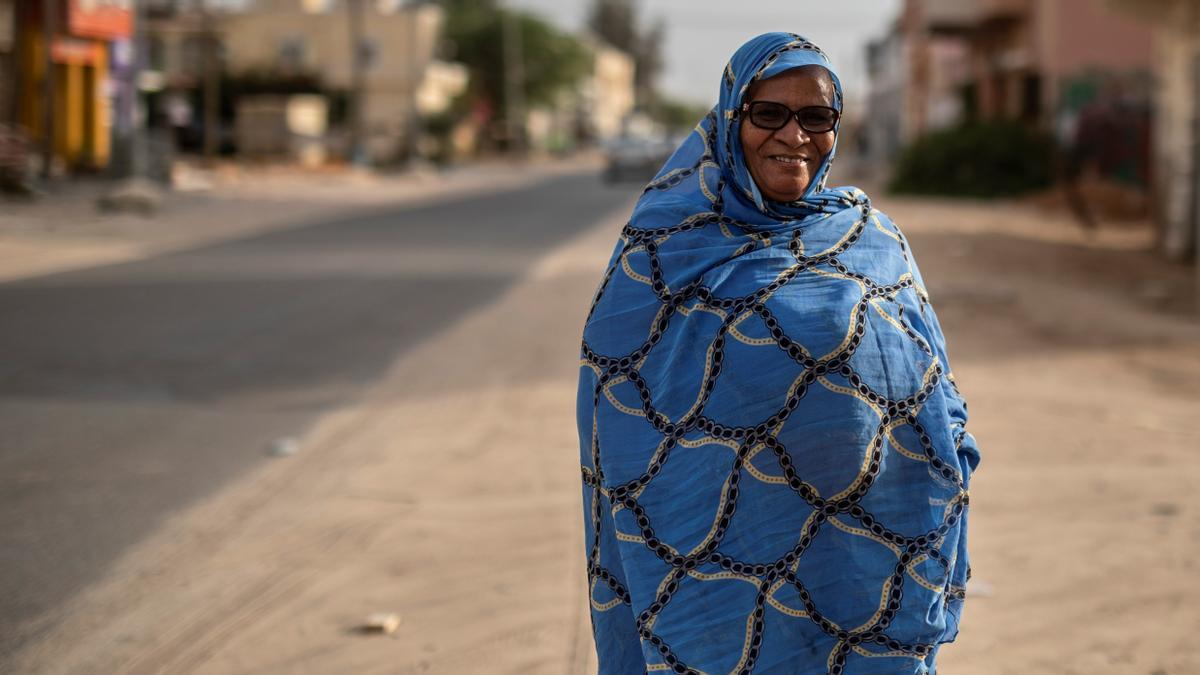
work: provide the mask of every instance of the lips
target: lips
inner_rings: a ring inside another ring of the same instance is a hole
[[[769,157],[773,161],[786,166],[801,166],[809,161],[809,157],[805,155],[773,155]]]

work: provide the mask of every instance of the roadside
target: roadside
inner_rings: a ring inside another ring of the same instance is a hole
[[[1068,214],[1040,211],[1025,203],[973,204],[884,198],[882,205],[910,236],[947,335],[956,380],[970,404],[970,425],[984,456],[972,486],[971,545],[973,576],[959,641],[943,650],[939,668],[956,675],[1077,674],[1181,675],[1200,671],[1200,647],[1189,635],[1200,622],[1200,586],[1194,583],[1200,551],[1200,496],[1191,488],[1200,476],[1200,433],[1193,422],[1200,407],[1200,324],[1196,312],[1194,270],[1147,252],[1153,232],[1143,223],[1106,224],[1093,234],[1081,230]]]
[[[579,155],[566,159],[537,159],[521,162],[499,160],[460,166],[441,171],[426,169],[392,174],[366,172],[349,168],[318,170],[283,167],[225,164],[212,171],[182,166],[178,189],[164,192],[162,205],[154,215],[100,212],[95,203],[113,184],[101,180],[64,182],[54,186],[51,192],[31,201],[16,200],[0,201],[0,282],[107,264],[113,264],[283,228],[301,226],[311,221],[347,215],[352,211],[428,203],[432,201],[516,189],[556,174],[595,171],[601,164],[598,156]]]
[[[580,673],[591,646],[585,618],[577,455],[573,417],[578,331],[620,221],[604,223],[546,257],[496,303],[462,319],[398,360],[357,404],[321,418],[299,442],[300,451],[241,478],[203,502],[171,518],[112,567],[105,580],[76,598],[62,615],[69,617],[15,657],[15,672],[212,673],[315,672],[396,673],[445,672]],[[403,624],[392,638],[360,634],[356,629],[369,613],[398,611]]]
[[[73,601],[67,619],[17,656],[16,672],[231,673],[594,673],[587,622],[574,417],[578,330],[620,223],[614,219],[551,252],[500,300],[460,320],[395,361],[360,403],[324,417],[300,443],[302,451],[246,476],[168,522],[114,566],[106,579]],[[971,427],[985,455],[972,487],[971,542],[975,577],[959,642],[943,650],[940,667],[955,675],[1037,673],[1179,675],[1200,671],[1200,648],[1190,636],[1200,619],[1200,588],[1194,582],[1200,545],[1200,495],[1191,489],[1200,472],[1194,416],[1200,405],[1200,326],[1194,313],[1192,272],[1144,252],[1149,233],[1134,226],[1080,233],[1066,215],[1041,215],[1028,206],[882,198],[878,202],[908,233],[947,334],[957,381],[971,405]],[[391,638],[356,631],[368,613],[399,612],[403,623]]]

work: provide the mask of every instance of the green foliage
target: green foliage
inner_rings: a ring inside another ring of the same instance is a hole
[[[929,134],[918,139],[905,150],[896,165],[890,190],[901,193],[987,198],[1009,196],[1047,187],[1052,181],[1052,140],[1018,122],[1002,121],[969,124]]]
[[[559,92],[578,83],[591,67],[591,55],[584,45],[575,38],[558,31],[547,23],[531,15],[519,15],[524,50],[525,96],[530,104],[550,103]]]
[[[505,77],[503,21],[506,10],[498,8],[493,0],[442,0],[447,12],[445,36],[451,44],[452,58],[467,65],[470,75],[472,95],[486,100],[502,117],[505,103],[504,88]],[[523,90],[526,103],[532,106],[553,102],[558,93],[577,83],[590,68],[591,58],[585,47],[576,39],[559,31],[534,15],[518,11],[514,16],[519,27],[524,75]]]
[[[595,0],[587,23],[593,31],[611,45],[632,55],[638,50],[641,39],[638,23],[636,8],[631,0]]]
[[[653,119],[672,131],[688,131],[693,127],[709,112],[710,108],[706,106],[666,99],[656,101],[650,112]]]

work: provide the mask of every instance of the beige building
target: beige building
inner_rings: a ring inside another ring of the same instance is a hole
[[[593,54],[593,66],[591,75],[584,84],[581,93],[581,98],[591,132],[601,139],[606,139],[621,135],[624,125],[633,112],[635,104],[634,61],[630,55],[597,39],[584,40]]]
[[[380,0],[362,3],[366,66],[363,108],[365,154],[370,162],[386,162],[404,154],[417,112],[418,96],[434,55],[445,14],[435,4],[404,8],[400,2]],[[352,79],[352,53],[346,0],[257,0],[244,11],[223,16],[220,29],[225,50],[225,68],[232,73],[261,71],[315,74],[326,88],[350,91]],[[448,99],[441,90],[425,97]]]

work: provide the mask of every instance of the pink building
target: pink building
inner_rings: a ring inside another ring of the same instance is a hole
[[[1099,88],[1110,95],[1114,86],[1134,95],[1148,95],[1148,91],[1128,91],[1139,81],[1147,83],[1152,61],[1151,30],[1102,0],[908,0],[908,5],[917,7],[919,31],[927,35],[953,37],[964,41],[969,51],[968,76],[963,83],[966,112],[984,118],[1020,118],[1048,125],[1054,124],[1064,107],[1077,105],[1079,97],[1072,92],[1079,87]]]
[[[866,125],[871,142],[873,159],[887,161],[920,135],[970,119],[1022,119],[1057,133],[1061,140],[1069,139],[1081,108],[1099,99],[1121,97],[1149,105],[1153,57],[1151,28],[1121,11],[1112,0],[907,0],[889,32],[869,45],[866,60],[871,81]]]

